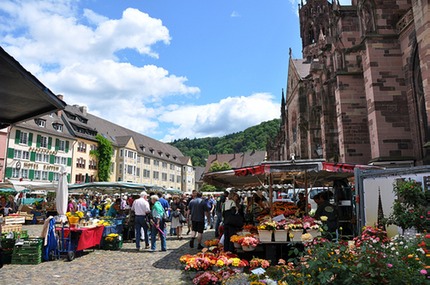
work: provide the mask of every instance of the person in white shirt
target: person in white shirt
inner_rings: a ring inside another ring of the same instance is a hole
[[[147,216],[150,212],[150,206],[147,200],[147,193],[144,191],[140,193],[140,198],[135,200],[132,205],[131,209],[135,214],[135,230],[136,244],[136,248],[139,252],[140,249],[141,231],[142,227],[144,231],[145,245],[145,249],[149,249],[149,240],[148,229]]]

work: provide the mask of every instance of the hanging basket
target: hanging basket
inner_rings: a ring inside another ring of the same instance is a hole
[[[259,240],[262,242],[271,242],[272,240],[272,233],[274,232],[267,230],[258,230],[259,236]]]
[[[275,229],[274,234],[275,241],[280,242],[285,242],[287,241],[288,231],[286,230],[276,230]]]

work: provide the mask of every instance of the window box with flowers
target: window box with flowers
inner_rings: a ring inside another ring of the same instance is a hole
[[[272,241],[272,235],[274,230],[276,230],[276,222],[272,221],[268,221],[261,224],[257,227],[259,235],[259,238],[261,242],[268,242]]]

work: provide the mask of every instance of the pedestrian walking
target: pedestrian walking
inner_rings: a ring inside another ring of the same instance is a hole
[[[202,193],[197,191],[196,198],[190,201],[189,206],[189,214],[191,218],[192,228],[190,244],[189,244],[191,248],[193,248],[195,239],[197,235],[198,244],[197,249],[203,249],[202,242],[202,238],[204,230],[205,224],[205,216],[208,211],[207,203],[202,199]]]
[[[147,216],[150,212],[150,208],[149,203],[147,200],[147,193],[144,191],[140,193],[140,198],[135,200],[132,205],[131,209],[135,214],[135,232],[136,244],[136,248],[139,252],[140,248],[141,234],[141,228],[144,231],[145,247],[147,250],[149,247],[149,240],[148,229]]]

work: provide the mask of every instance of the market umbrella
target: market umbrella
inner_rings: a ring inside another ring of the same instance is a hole
[[[58,187],[56,193],[56,207],[59,217],[60,222],[65,223],[67,220],[66,216],[68,197],[67,173],[66,169],[64,165],[62,165],[60,169],[59,176],[59,180]]]

